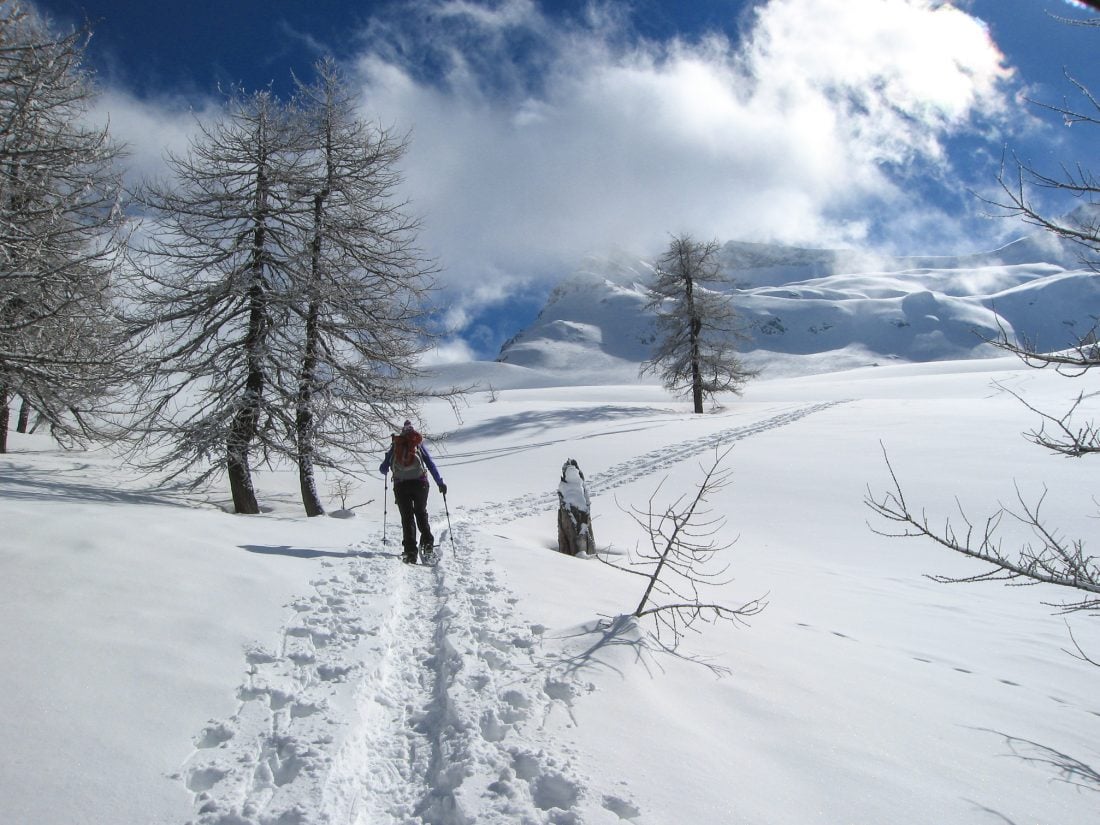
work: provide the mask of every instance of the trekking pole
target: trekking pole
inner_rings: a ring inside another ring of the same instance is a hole
[[[457,555],[455,549],[454,533],[451,527],[451,523],[446,493],[442,493],[444,504],[448,527],[448,534],[450,538],[452,546],[452,557],[456,559]]]
[[[384,476],[384,493],[383,532],[383,536],[382,540],[383,546],[387,544],[386,532],[387,528],[388,493],[388,472]]]

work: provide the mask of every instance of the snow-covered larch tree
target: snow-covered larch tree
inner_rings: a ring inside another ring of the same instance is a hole
[[[651,299],[646,308],[657,312],[657,343],[652,359],[642,363],[641,374],[656,373],[669,391],[679,394],[691,394],[695,413],[702,413],[704,398],[723,392],[740,393],[744,383],[756,373],[745,366],[737,356],[735,344],[743,336],[739,330],[738,317],[728,296],[706,287],[727,281],[720,268],[719,255],[720,247],[716,241],[700,242],[686,234],[673,237],[668,249],[658,261]]]
[[[433,268],[416,247],[418,224],[395,194],[401,180],[397,165],[407,149],[406,139],[361,118],[348,84],[332,59],[318,62],[313,84],[299,84],[296,115],[308,162],[292,187],[305,197],[310,218],[304,252],[294,273],[293,334],[299,336],[301,354],[294,400],[296,451],[303,503],[309,516],[322,514],[313,467],[338,467],[349,458],[375,448],[388,423],[409,415],[424,392],[414,387],[418,357],[426,348],[426,297]]]
[[[0,10],[0,452],[5,452],[11,403],[19,395],[27,412],[32,407],[62,441],[91,435],[93,420],[120,381],[125,350],[120,343],[112,295],[123,246],[119,205],[121,180],[116,166],[120,151],[104,129],[87,125],[95,89],[82,63],[86,32],[56,34],[31,10],[12,3]]]
[[[193,474],[193,484],[227,471],[235,513],[259,513],[251,472],[252,456],[286,455],[292,427],[284,401],[296,367],[297,353],[286,346],[285,336],[273,334],[289,323],[287,300],[300,256],[300,242],[309,225],[305,208],[289,191],[303,157],[285,105],[268,91],[231,97],[222,120],[201,125],[187,155],[167,158],[174,179],[145,185],[139,197],[151,226],[142,248],[144,277],[136,298],[140,309],[129,325],[130,332],[145,339],[151,362],[134,425],[150,469]]]

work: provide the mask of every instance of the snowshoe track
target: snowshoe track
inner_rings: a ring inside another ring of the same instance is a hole
[[[230,719],[212,720],[196,739],[196,749],[185,765],[181,776],[195,795],[198,825],[300,825],[341,820],[319,812],[318,801],[334,813],[359,804],[339,781],[344,756],[365,726],[357,721],[350,732],[344,732],[346,717],[365,712],[355,699],[380,682],[380,691],[400,707],[400,690],[389,683],[406,669],[394,661],[407,632],[409,596],[395,555],[371,553],[343,561],[323,560],[324,576],[312,582],[316,592],[291,604],[294,613],[280,633],[278,644],[270,648],[255,644],[246,653],[247,676],[238,691],[239,708]],[[365,626],[359,617],[370,614],[371,603],[390,606],[384,622],[378,627]],[[388,743],[387,762],[376,774],[384,779],[400,760],[394,750],[407,744],[401,739]],[[376,719],[365,719],[369,731]]]
[[[543,627],[523,624],[511,608],[517,601],[497,578],[487,549],[474,543],[473,525],[504,522],[558,507],[553,491],[464,510],[453,523],[452,545],[439,547],[440,563],[432,567],[403,565],[396,553],[383,552],[380,534],[349,550],[349,558],[322,560],[323,575],[311,583],[315,592],[292,603],[293,613],[271,648],[256,644],[246,652],[247,675],[238,692],[239,708],[229,719],[213,720],[195,737],[195,749],[178,776],[195,796],[195,825],[477,825],[617,823],[641,814],[622,794],[622,783],[576,767],[585,760],[554,734],[553,723],[573,721],[574,703],[595,686],[548,666],[542,651]],[[843,401],[805,406],[643,454],[589,478],[590,491],[599,494],[752,435],[778,428]]]
[[[476,547],[457,556],[451,551],[436,567],[404,566],[395,554],[369,553],[346,561],[323,561],[328,574],[313,583],[317,593],[293,603],[295,613],[281,632],[278,648],[252,647],[247,653],[248,674],[237,694],[241,704],[231,718],[211,721],[196,739],[196,749],[179,775],[195,796],[195,825],[310,825],[329,822],[359,825],[581,822],[566,815],[582,798],[584,787],[548,736],[544,748],[531,748],[547,718],[571,712],[573,686],[547,679],[535,661],[542,630],[537,627],[518,628],[505,591],[492,572],[487,550]],[[364,625],[357,617],[376,614],[371,604],[389,606],[378,626]],[[455,524],[456,544],[469,547],[469,524]]]
[[[803,406],[788,410],[758,421],[729,428],[650,451],[600,472],[585,477],[590,493],[595,496],[662,471],[678,462],[707,454],[713,455],[714,451],[755,435],[784,427],[810,415],[849,402],[845,401],[831,401]],[[465,511],[472,520],[483,519],[488,522],[505,523],[534,513],[556,510],[558,506],[557,492],[552,490],[541,494],[527,494],[504,502],[485,504]]]

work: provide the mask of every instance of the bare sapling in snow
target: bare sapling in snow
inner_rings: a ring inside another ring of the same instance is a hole
[[[869,490],[864,502],[882,519],[898,526],[874,531],[887,536],[927,538],[953,551],[985,563],[988,569],[968,577],[931,576],[940,582],[976,582],[999,580],[1017,584],[1046,583],[1078,592],[1070,601],[1054,605],[1066,613],[1100,609],[1100,558],[1086,552],[1084,540],[1068,538],[1042,514],[1046,491],[1036,500],[1027,500],[1016,487],[1017,505],[1001,505],[977,527],[961,508],[957,523],[945,518],[941,527],[932,526],[926,513],[910,506],[887,455],[886,462],[893,488],[877,496]],[[1005,200],[988,202],[1006,213],[1079,245],[1083,265],[1100,274],[1100,184],[1093,172],[1079,165],[1063,164],[1055,177],[1017,159],[1011,176],[1003,170],[998,178]],[[1038,409],[1017,392],[1002,387],[1041,419],[1039,425],[1024,435],[1036,445],[1060,455],[1077,458],[1100,452],[1100,430],[1094,422],[1081,419],[1083,404],[1095,394],[1081,391],[1066,412],[1050,413]],[[1051,368],[1066,377],[1080,379],[1100,364],[1100,352],[1094,327],[1067,350],[1042,352],[1040,342],[1011,337],[1003,327],[999,339],[990,342],[1036,369]],[[1100,103],[1085,86],[1070,77],[1070,81],[1082,98],[1082,105],[1042,105],[1068,124],[1100,125]],[[1042,212],[1032,197],[1033,189],[1055,190],[1084,201],[1071,214],[1056,219]],[[1034,538],[1021,544],[1003,539],[1006,520],[1024,525]],[[1092,661],[1077,647],[1081,658]]]
[[[335,480],[330,484],[333,494],[340,500],[340,509],[345,511],[348,509],[347,505],[348,499],[355,488],[355,486],[351,479],[345,476],[341,476]]]
[[[559,508],[558,513],[558,551],[569,555],[590,554],[595,554],[595,546],[591,520],[591,501],[583,473],[575,459],[568,459],[563,466],[558,489]]]
[[[720,561],[719,554],[731,548],[736,541],[723,542],[718,538],[726,526],[725,517],[717,517],[706,507],[708,500],[729,486],[731,471],[720,467],[732,448],[716,455],[712,466],[704,469],[704,477],[692,496],[682,495],[666,506],[656,504],[664,480],[651,495],[646,509],[630,508],[629,515],[648,537],[648,548],[638,550],[637,557],[627,566],[601,559],[615,568],[645,578],[646,584],[640,600],[631,615],[637,618],[652,617],[656,623],[658,640],[663,642],[662,633],[671,634],[671,646],[676,646],[686,630],[696,629],[699,623],[710,624],[721,621],[739,624],[762,611],[768,605],[762,596],[734,608],[703,597],[703,589],[721,587],[733,582],[728,573],[730,565]]]

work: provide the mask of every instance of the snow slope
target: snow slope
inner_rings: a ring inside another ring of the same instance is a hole
[[[1037,233],[989,253],[950,257],[881,258],[853,251],[809,249],[729,241],[719,252],[723,270],[730,280],[729,291],[751,340],[742,346],[749,366],[761,367],[775,376],[814,372],[841,364],[848,368],[892,361],[915,362],[996,356],[999,351],[985,342],[1004,332],[1023,337],[1043,351],[1068,347],[1094,328],[1099,286],[1094,272],[1081,262],[1079,249],[1046,233]],[[589,383],[601,373],[628,383],[637,374],[638,364],[649,357],[654,339],[653,313],[645,311],[653,265],[621,252],[605,258],[593,258],[554,289],[538,319],[501,347],[500,362],[570,375],[572,383]]]
[[[1019,437],[1033,415],[990,383],[995,380],[1056,409],[1082,385],[994,359],[878,368],[750,383],[744,396],[703,417],[645,385],[515,389],[471,394],[460,423],[443,407],[428,409],[424,423],[448,486],[452,541],[436,569],[400,564],[395,507],[383,507],[382,479],[368,479],[350,496],[357,517],[305,519],[294,497],[293,473],[266,471],[257,485],[268,512],[255,518],[227,515],[221,489],[190,497],[132,477],[105,452],[61,453],[41,437],[12,434],[14,452],[0,459],[0,630],[6,665],[1,670],[0,822],[16,825],[318,823],[735,823],[1093,824],[1100,795],[1098,669],[1069,656],[1067,621],[1085,649],[1100,655],[1097,619],[1059,616],[1043,604],[1066,597],[1050,588],[935,584],[924,573],[971,574],[978,566],[923,542],[885,539],[869,530],[863,496],[888,486],[881,441],[910,498],[936,519],[954,512],[954,496],[977,519],[1019,490],[1031,499],[1048,486],[1047,515],[1071,536],[1092,532],[1094,466],[1048,456]],[[708,626],[670,651],[657,642],[652,625],[627,618],[641,596],[640,580],[598,562],[554,553],[556,489],[563,460],[576,457],[590,485],[596,535],[609,559],[624,561],[642,537],[623,508],[644,507],[663,478],[657,504],[697,483],[720,445],[732,445],[733,485],[711,504],[736,544],[725,554],[736,579],[714,595],[732,607],[763,595],[769,607],[747,627]],[[448,522],[437,492],[429,500],[437,530]]]

